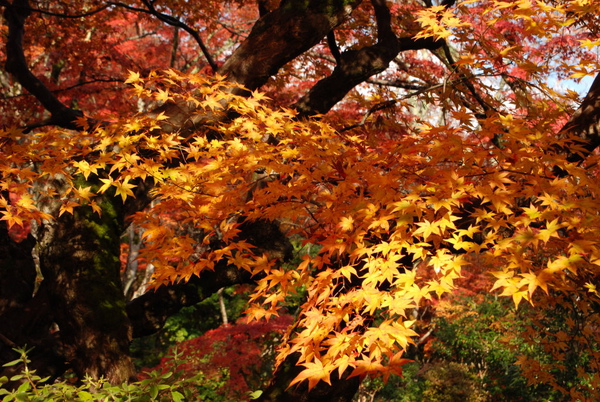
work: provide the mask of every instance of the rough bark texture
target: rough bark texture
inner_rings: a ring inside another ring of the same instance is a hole
[[[51,303],[54,309],[54,318],[60,330],[60,337],[66,348],[66,356],[79,376],[87,374],[97,379],[104,376],[113,383],[120,383],[135,378],[135,371],[129,355],[129,344],[132,338],[131,325],[125,312],[125,302],[120,281],[120,236],[123,231],[123,222],[117,204],[120,200],[104,198],[101,218],[88,207],[82,207],[73,214],[64,214],[55,221],[44,225],[39,235],[40,251],[40,265]]]
[[[252,91],[261,86],[284,65],[317,44],[334,28],[344,22],[361,2],[360,0],[289,0],[283,2],[279,8],[265,15],[257,21],[248,37],[227,60],[218,72],[227,76],[229,80],[243,85]]]
[[[19,357],[13,348],[25,346],[34,347],[29,357],[32,361],[31,368],[37,370],[44,375],[52,376],[65,370],[64,360],[58,352],[59,347],[55,337],[49,332],[52,324],[52,316],[44,286],[38,289],[34,297],[36,278],[36,271],[32,253],[35,241],[31,235],[18,243],[9,236],[5,220],[0,222],[0,324],[0,362],[11,361]],[[0,376],[6,376],[10,378],[22,370],[22,366],[19,365],[0,369]]]
[[[561,131],[565,135],[570,135],[580,139],[584,144],[586,154],[576,153],[570,153],[569,159],[573,162],[579,162],[600,145],[600,74],[598,74],[592,84],[580,107],[575,111]],[[564,151],[569,152],[569,150]]]

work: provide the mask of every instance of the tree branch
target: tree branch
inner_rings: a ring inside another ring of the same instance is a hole
[[[23,49],[23,39],[25,28],[24,29],[25,22],[31,11],[28,0],[16,0],[11,4],[5,6],[4,16],[7,22],[8,28],[8,35],[6,45],[6,52],[7,56],[5,67],[8,72],[29,92],[40,101],[44,108],[50,112],[52,116],[48,123],[55,124],[68,129],[77,129],[81,128],[74,122],[79,118],[83,117],[83,113],[68,107],[58,100],[45,84],[42,83],[30,70],[25,57]]]
[[[558,136],[563,138],[568,135],[577,137],[584,142],[584,148],[586,152],[583,154],[566,150],[569,154],[568,160],[572,162],[580,162],[595,149],[600,145],[600,72],[594,80],[588,92],[579,108],[573,113],[568,121],[561,130]]]
[[[337,64],[341,63],[341,54],[336,42],[335,34],[333,30],[327,34],[327,41],[329,49]]]
[[[146,9],[135,7],[119,2],[108,2],[108,4],[124,8],[133,11],[140,12],[152,15],[159,19],[159,20],[168,24],[182,29],[192,36],[197,43],[206,59],[213,71],[217,71],[218,67],[211,55],[208,49],[204,43],[197,30],[195,30],[177,18],[161,12],[155,9],[153,2],[143,0],[142,3],[148,8]]]
[[[109,3],[98,8],[85,13],[79,14],[74,14],[57,13],[44,10],[35,8],[30,8],[31,11],[46,15],[64,18],[74,19],[87,17],[98,13],[104,10],[109,7]]]
[[[430,38],[416,40],[412,37],[397,38],[391,27],[391,14],[384,0],[372,0],[377,24],[377,43],[357,50],[350,50],[343,52],[337,65],[331,75],[321,80],[305,95],[294,105],[300,116],[308,116],[327,112],[336,104],[345,97],[347,93],[359,84],[366,81],[372,76],[386,70],[393,59],[402,51],[421,49],[437,49],[445,42],[434,40]]]
[[[361,1],[355,0],[344,2],[330,0],[324,1],[290,0],[281,4],[279,8],[270,12],[259,19],[248,36],[219,70],[219,74],[226,75],[230,81],[241,84],[251,90],[257,89],[261,86],[284,65],[317,44],[335,27],[344,22]]]

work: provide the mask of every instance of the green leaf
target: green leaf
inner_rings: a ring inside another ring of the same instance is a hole
[[[18,387],[17,391],[18,393],[22,393],[27,391],[31,389],[31,384],[28,382],[24,382]]]
[[[2,365],[4,366],[2,367],[9,367],[14,366],[22,362],[21,358],[16,360],[12,361]]]
[[[150,395],[152,399],[156,399],[156,396],[157,398],[159,392],[159,388],[155,385],[157,384],[153,384],[150,388]]]
[[[251,400],[257,399],[262,395],[263,391],[261,390],[257,390],[255,391],[250,393],[250,395],[249,395]]]
[[[86,391],[81,391],[77,393],[78,396],[81,401],[90,401],[94,398],[92,394]]]
[[[173,391],[172,390],[171,395],[173,402],[180,402],[185,400],[184,395],[177,391]]]

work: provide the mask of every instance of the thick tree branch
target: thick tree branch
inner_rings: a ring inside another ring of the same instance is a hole
[[[344,2],[337,0],[313,0],[309,1],[297,0],[290,0],[282,3],[279,8],[263,16],[257,21],[248,37],[236,50],[220,69],[219,73],[228,76],[229,80],[241,84],[251,90],[257,89],[261,86],[284,65],[317,44],[334,28],[346,20],[353,10],[362,1],[356,0]]]
[[[245,89],[240,88],[232,90],[233,93],[244,95],[250,90],[254,90],[266,83],[269,78],[277,73],[280,68],[320,42],[335,27],[344,22],[361,1],[355,0],[344,2],[337,0],[310,0],[289,0],[282,3],[279,8],[266,14],[256,22],[250,33],[219,70],[219,74],[226,76],[230,82],[241,84]],[[157,115],[162,112],[170,118],[161,123],[163,131],[195,132],[196,127],[214,119],[206,114],[197,114],[192,106],[181,103],[166,103],[152,112]]]
[[[377,34],[378,40],[376,44],[356,50],[349,50],[342,53],[338,64],[331,75],[321,80],[305,95],[294,105],[302,117],[327,112],[336,104],[344,98],[347,93],[359,84],[364,82],[372,76],[386,70],[393,59],[402,51],[420,49],[436,49],[443,45],[443,41],[437,41],[430,38],[416,40],[411,37],[397,38],[391,27],[391,16],[388,8],[384,0],[372,0],[375,11],[375,15],[377,23]]]
[[[327,41],[329,49],[337,64],[341,63],[341,54],[336,42],[335,34],[333,30],[327,34]]]
[[[600,145],[600,74],[598,74],[592,84],[580,107],[574,112],[559,134],[560,137],[571,136],[579,138],[584,144],[585,153],[583,154],[566,150],[562,150],[569,153],[568,161],[575,162],[580,162],[595,149]]]
[[[57,13],[35,8],[32,8],[31,11],[37,12],[41,14],[58,17],[63,18],[75,19],[87,17],[98,13],[104,10],[110,6],[107,4],[90,11],[79,14],[75,14]]]
[[[70,108],[63,104],[30,70],[25,57],[23,49],[23,39],[25,28],[25,22],[31,11],[28,0],[16,0],[10,5],[6,5],[4,16],[7,22],[8,28],[8,34],[6,46],[6,61],[5,68],[23,87],[39,100],[46,110],[51,113],[51,118],[48,124],[55,124],[65,128],[74,129],[79,128],[75,121],[83,116],[82,112]]]

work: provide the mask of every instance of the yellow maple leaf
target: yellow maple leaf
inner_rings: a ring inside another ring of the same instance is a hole
[[[21,226],[23,225],[23,218],[17,215],[13,215],[10,211],[4,210],[6,211],[0,211],[3,215],[0,219],[6,221],[9,229],[14,225]]]
[[[73,215],[73,208],[82,205],[78,203],[73,201],[68,201],[66,202],[60,206],[59,212],[59,216],[61,216],[66,212],[67,212],[72,215]]]
[[[320,360],[318,358],[313,362],[309,362],[301,364],[306,368],[295,377],[291,382],[288,388],[296,384],[305,380],[309,382],[308,386],[309,392],[319,381],[323,381],[330,385],[331,385],[330,376],[334,368],[331,364],[327,364],[324,366]]]
[[[127,71],[129,71],[129,75],[127,79],[125,80],[125,84],[131,84],[139,82],[141,79],[140,80],[140,75],[138,72],[134,72],[130,70]]]
[[[111,183],[116,187],[116,190],[115,195],[121,195],[123,202],[125,202],[126,198],[129,196],[136,198],[132,190],[131,189],[136,187],[136,185],[132,184],[129,183],[129,178],[127,178],[120,182],[115,182]]]

